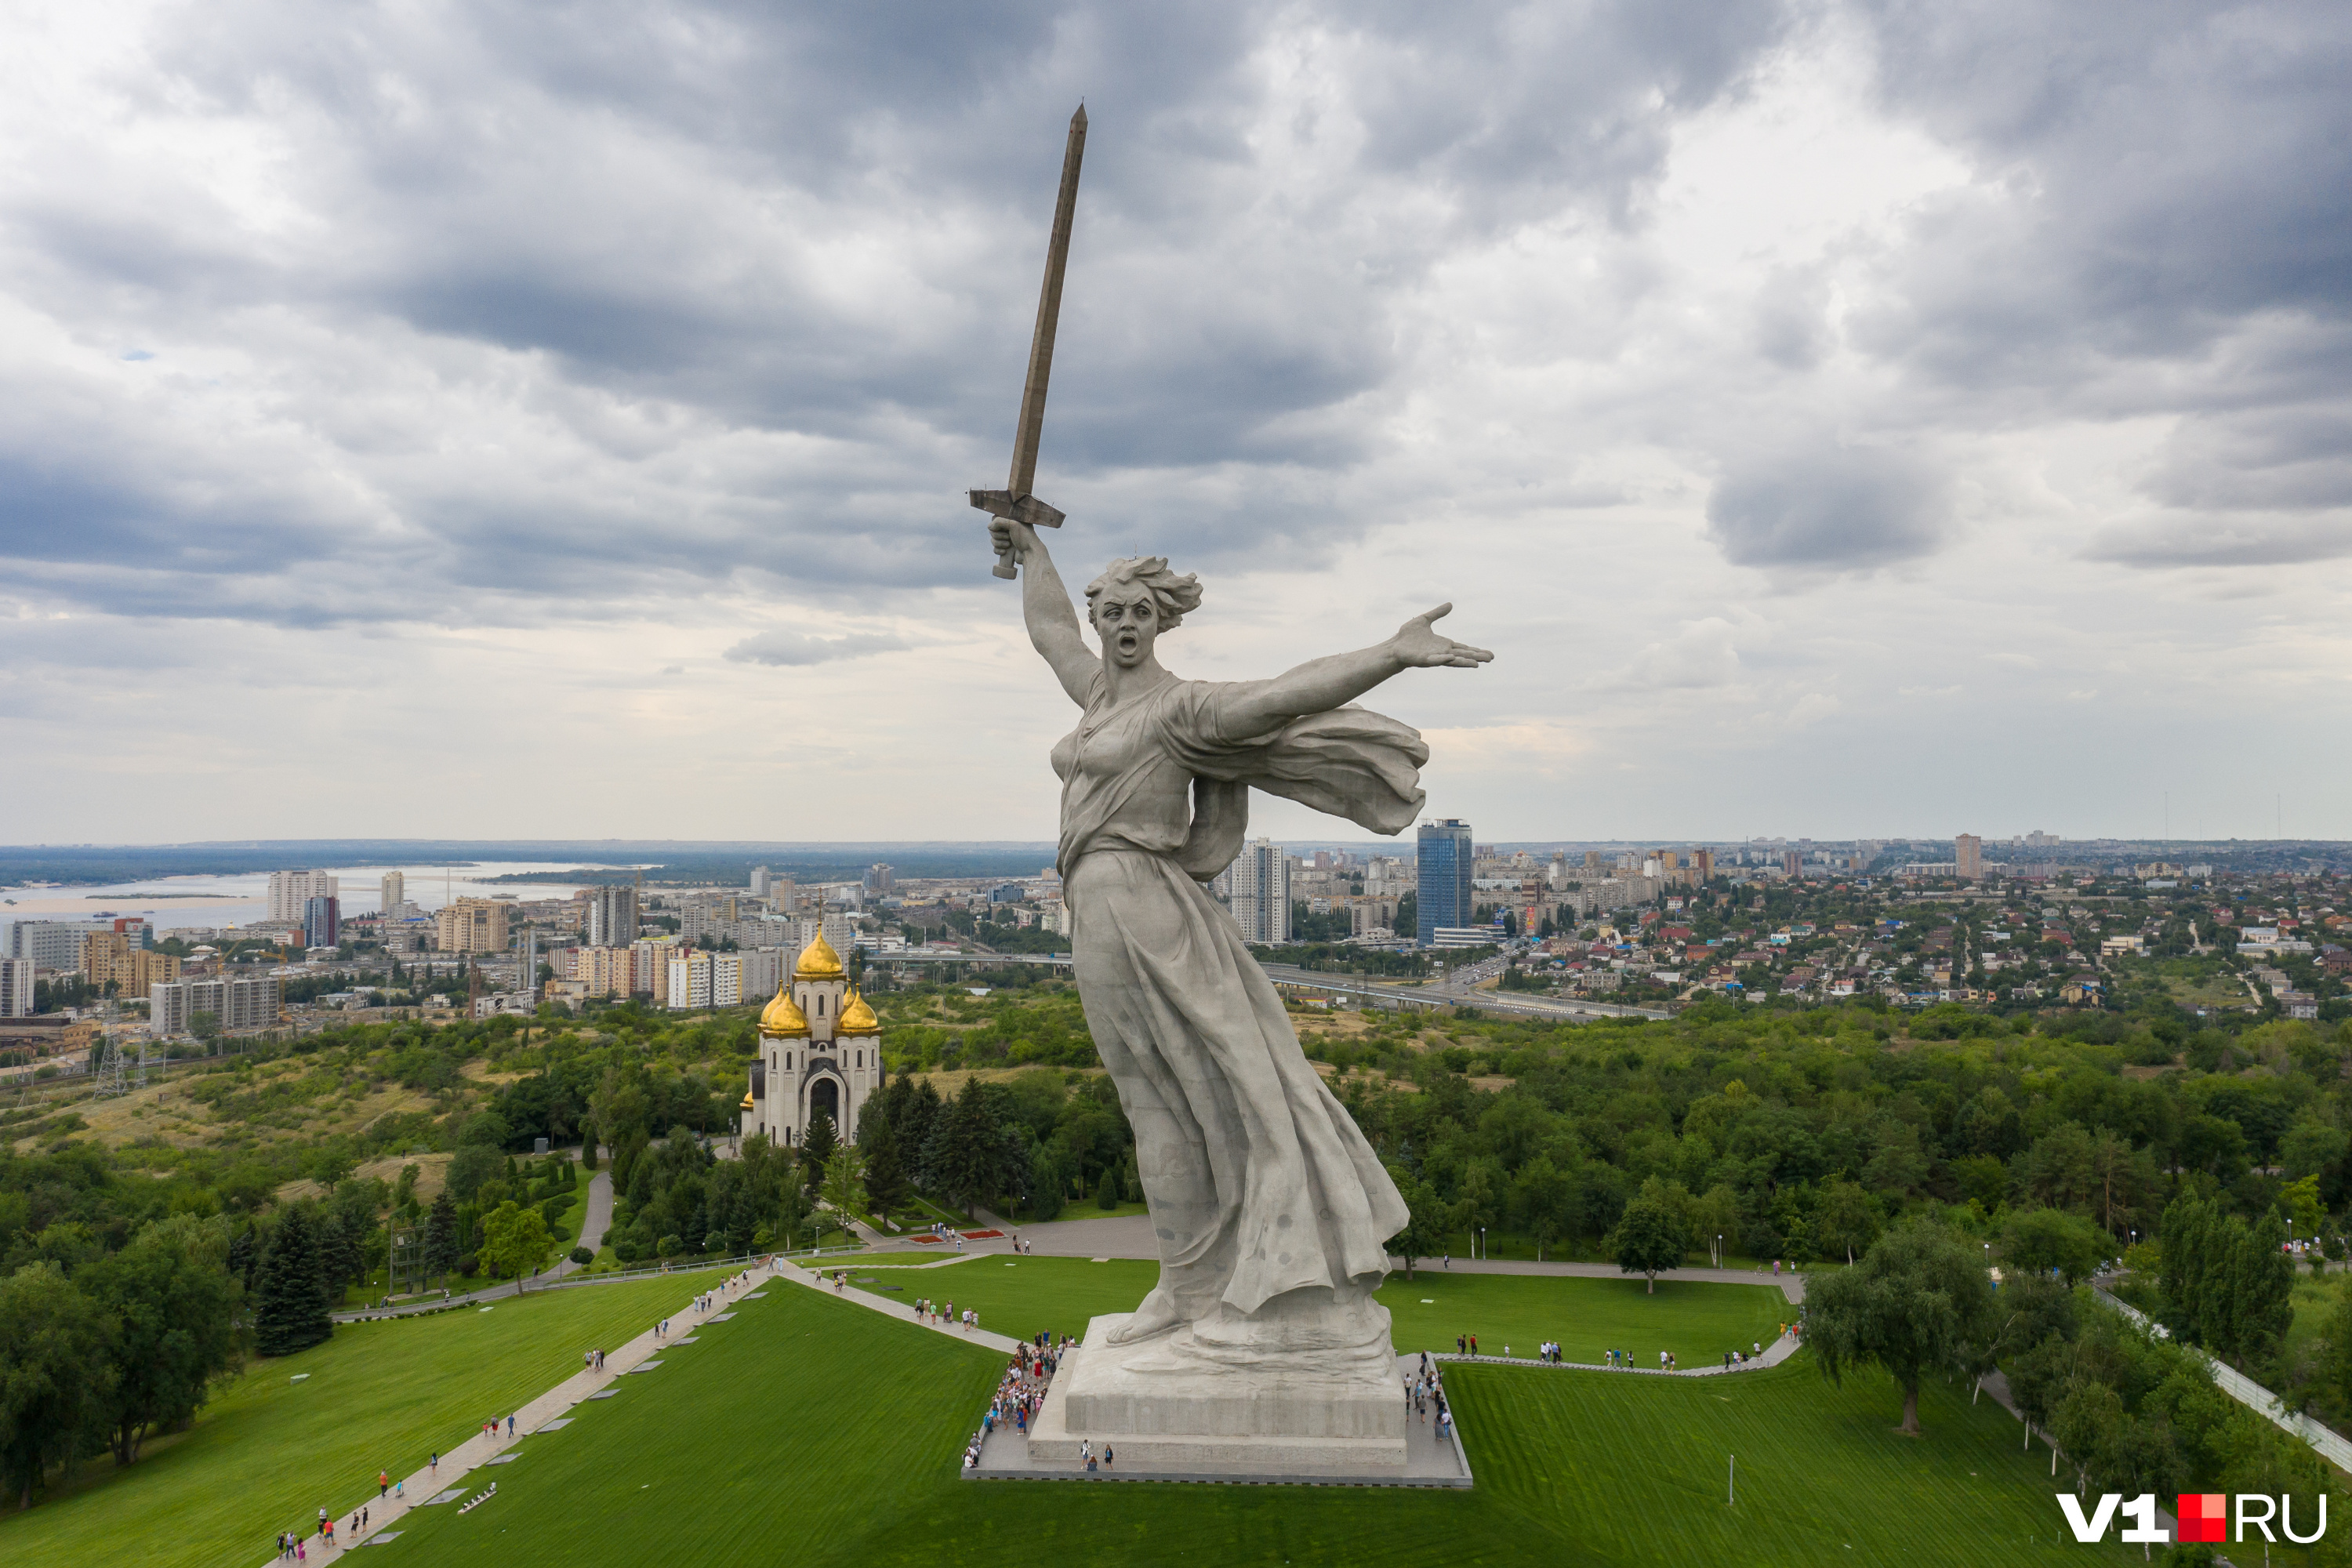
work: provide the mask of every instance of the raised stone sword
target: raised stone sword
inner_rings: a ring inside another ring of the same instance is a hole
[[[1065,158],[1007,488],[1002,490],[970,490],[970,505],[985,512],[1035,527],[1059,527],[1066,515],[1031,495],[1041,435],[1087,123],[1083,102],[1069,121]],[[1009,551],[1000,553],[992,574],[1007,580],[1018,576]]]

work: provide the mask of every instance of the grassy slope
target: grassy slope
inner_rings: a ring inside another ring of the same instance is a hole
[[[1465,1274],[1423,1269],[1413,1282],[1392,1275],[1378,1297],[1392,1314],[1395,1343],[1402,1351],[1451,1349],[1456,1334],[1476,1332],[1485,1353],[1531,1356],[1541,1341],[1557,1337],[1570,1360],[1599,1361],[1610,1347],[1631,1351],[1638,1365],[1654,1365],[1659,1349],[1673,1350],[1685,1367],[1718,1362],[1725,1349],[1770,1343],[1792,1310],[1776,1288],[1661,1280],[1655,1295],[1646,1295],[1641,1279]],[[1157,1263],[1122,1258],[1105,1262],[1033,1257],[1016,1261],[985,1257],[939,1268],[852,1268],[852,1275],[903,1287],[891,1294],[904,1300],[919,1297],[981,1310],[982,1327],[1023,1339],[1043,1329],[1080,1336],[1092,1315],[1131,1310],[1157,1278]]]
[[[690,1279],[636,1281],[527,1296],[482,1310],[456,1311],[407,1321],[341,1326],[330,1343],[293,1357],[256,1362],[243,1378],[216,1396],[190,1432],[150,1444],[139,1464],[120,1471],[106,1458],[86,1467],[87,1486],[26,1513],[0,1512],[0,1561],[26,1563],[89,1562],[134,1543],[142,1562],[162,1566],[264,1561],[276,1531],[316,1521],[318,1510],[357,1507],[381,1468],[401,1477],[466,1437],[492,1414],[507,1412],[578,1371],[584,1348],[618,1346],[688,1298],[697,1287]]]
[[[452,1506],[421,1511],[381,1554],[382,1568],[495,1557],[509,1568],[572,1568],[583,1555],[648,1568],[745,1558],[767,1563],[979,1563],[1017,1559],[1114,1563],[1807,1563],[1832,1562],[1967,1565],[2123,1561],[2123,1549],[2063,1545],[2041,1458],[2018,1452],[2013,1421],[1937,1384],[1925,1392],[1926,1438],[1906,1442],[1889,1431],[1899,1405],[1891,1384],[1871,1377],[1832,1390],[1804,1363],[1721,1383],[1465,1365],[1449,1373],[1480,1484],[1467,1494],[1380,1489],[963,1482],[955,1473],[961,1447],[999,1372],[996,1356],[810,1291],[779,1285],[624,1387],[621,1397],[583,1407],[572,1426],[527,1441],[520,1461],[498,1472],[499,1497],[462,1519]],[[1720,1468],[1727,1450],[1742,1454],[1741,1505],[1724,1506]]]

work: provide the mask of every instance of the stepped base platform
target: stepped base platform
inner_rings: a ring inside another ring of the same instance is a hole
[[[1122,1366],[1106,1343],[1109,1328],[1126,1321],[1124,1314],[1094,1319],[1084,1343],[1068,1351],[1028,1436],[1006,1428],[992,1434],[965,1479],[1289,1484],[1468,1488],[1474,1481],[1457,1432],[1439,1438],[1433,1417],[1416,1419],[1408,1410],[1402,1390],[1420,1366],[1419,1356],[1398,1356],[1375,1372],[1322,1375],[1225,1373],[1207,1376],[1137,1374]],[[1088,1472],[1080,1457],[1082,1444],[1097,1458],[1097,1468]],[[1107,1447],[1115,1457],[1112,1466],[1098,1464]]]

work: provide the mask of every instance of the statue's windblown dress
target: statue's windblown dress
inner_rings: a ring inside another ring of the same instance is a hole
[[[1307,1286],[1362,1290],[1386,1269],[1385,1241],[1408,1223],[1403,1201],[1360,1131],[1305,1058],[1278,994],[1247,949],[1233,919],[1201,885],[1234,859],[1246,826],[1246,791],[1253,785],[1391,835],[1414,821],[1423,800],[1416,775],[1428,752],[1412,729],[1358,707],[1343,708],[1255,734],[1236,729],[1237,701],[1264,689],[1258,684],[1170,680],[1116,705],[1099,671],[1089,689],[1081,725],[1052,752],[1064,785],[1058,863],[1071,915],[1076,968],[1089,1026],[1131,1121],[1164,1264],[1159,1295],[1181,1321],[1256,1311],[1271,1299]]]

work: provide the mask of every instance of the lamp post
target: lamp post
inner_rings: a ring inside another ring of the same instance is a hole
[[[1482,1226],[1478,1227],[1479,1244],[1479,1254],[1482,1258],[1486,1257],[1485,1242],[1486,1227]]]

